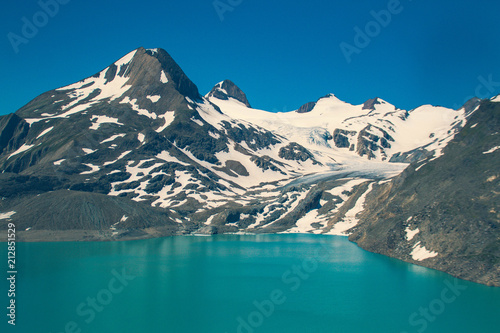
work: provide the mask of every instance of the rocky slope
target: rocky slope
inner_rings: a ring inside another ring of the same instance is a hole
[[[351,105],[330,94],[289,113],[273,113],[252,108],[244,92],[229,80],[218,83],[205,97],[165,50],[138,48],[96,74],[76,83],[44,93],[13,114],[0,117],[0,232],[5,232],[10,221],[17,225],[19,240],[32,241],[77,240],[121,240],[184,234],[305,232],[320,234],[349,235],[365,248],[484,283],[495,283],[497,238],[498,209],[494,206],[498,176],[485,168],[498,165],[496,149],[484,154],[488,145],[498,145],[494,133],[477,140],[473,137],[493,128],[495,111],[497,102],[484,102],[478,112],[479,100],[473,99],[458,110],[427,105],[408,111],[402,110],[377,97],[359,105]],[[438,205],[441,197],[454,199]],[[476,274],[464,273],[468,268]],[[466,197],[474,192],[473,200]]]
[[[500,120],[500,103],[484,101],[470,119],[469,123],[446,147],[442,156],[425,160],[412,165],[390,182],[376,186],[365,202],[365,209],[360,215],[360,222],[352,231],[351,239],[367,250],[398,258],[405,261],[444,271],[461,278],[491,285],[500,286]]]

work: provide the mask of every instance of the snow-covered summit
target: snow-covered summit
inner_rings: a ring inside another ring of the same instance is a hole
[[[408,111],[399,109],[390,103],[380,98],[373,98],[360,105],[354,105],[343,101],[331,93],[315,101],[305,104],[296,111],[276,113],[253,109],[249,112],[248,107],[232,98],[220,98],[214,94],[208,94],[207,98],[221,109],[223,113],[233,118],[251,122],[311,149],[330,154],[335,158],[341,155],[357,155],[381,161],[411,162],[423,156],[437,154],[465,123],[466,119],[464,109],[457,111],[445,108],[427,105]]]
[[[217,83],[209,93],[204,97],[208,98],[212,97],[223,100],[227,100],[231,98],[242,103],[249,108],[251,107],[245,93],[235,84],[229,80],[224,80],[224,81]]]

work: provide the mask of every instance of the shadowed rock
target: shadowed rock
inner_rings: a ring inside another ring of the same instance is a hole
[[[251,107],[244,92],[230,80],[224,80],[213,87],[213,88],[208,95],[208,97],[214,97],[223,100],[227,100],[231,98],[235,99],[241,102],[250,108]]]

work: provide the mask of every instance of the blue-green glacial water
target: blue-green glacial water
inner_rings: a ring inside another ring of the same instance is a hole
[[[500,325],[500,288],[492,288],[456,279],[446,274],[364,251],[342,236],[287,235],[222,235],[210,237],[179,237],[123,242],[17,243],[16,326],[7,325],[8,283],[1,284],[3,299],[2,332],[57,333],[63,332],[122,333],[155,332],[192,333],[339,332],[385,333],[390,332],[498,332]],[[7,255],[6,243],[0,243],[0,253],[6,273]]]

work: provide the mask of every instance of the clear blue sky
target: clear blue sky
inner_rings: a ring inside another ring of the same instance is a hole
[[[80,80],[97,72],[130,51],[140,46],[148,48],[161,47],[169,52],[204,94],[217,82],[227,78],[232,80],[246,92],[252,106],[269,110],[289,111],[332,92],[341,99],[354,104],[379,96],[401,108],[410,109],[423,104],[441,105],[451,107],[463,104],[466,98],[479,93],[484,99],[500,93],[500,6],[499,1],[465,0],[401,0],[399,7],[394,0],[295,1],[291,0],[219,0],[226,10],[221,15],[214,7],[214,0],[115,1],[64,0],[53,17],[39,13],[42,9],[37,0],[3,1],[0,24],[1,114],[12,113],[42,92]],[[379,12],[389,8],[392,12],[390,22],[376,23],[371,11]],[[36,34],[29,31],[23,36],[23,17],[32,23],[35,18],[40,26]],[[355,39],[355,27],[369,28],[370,40]],[[25,39],[16,53],[9,39],[9,32]],[[358,48],[351,54],[349,64],[340,47],[342,42]]]

